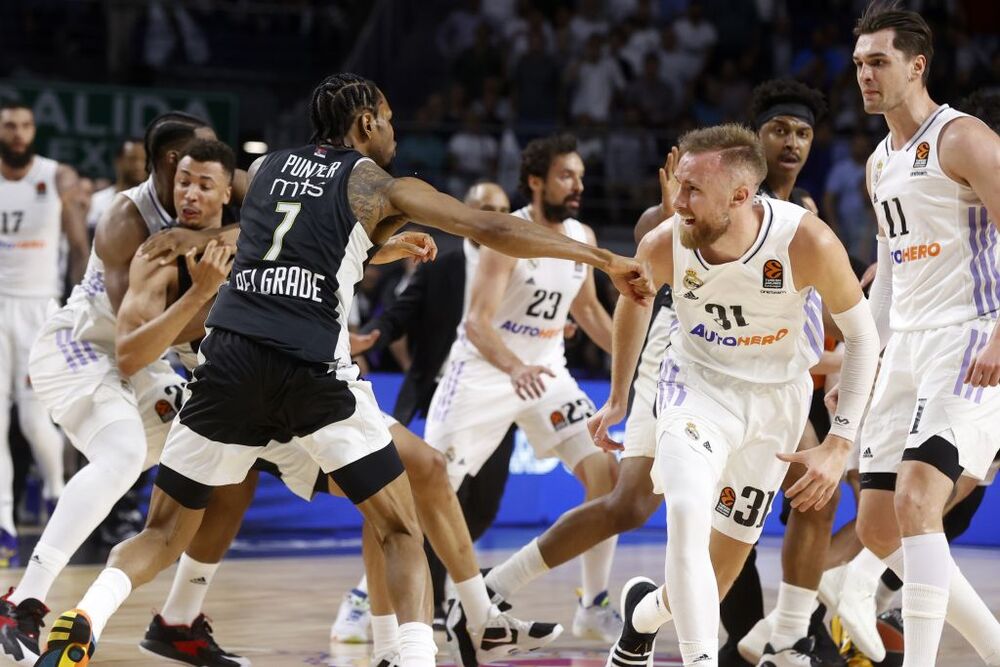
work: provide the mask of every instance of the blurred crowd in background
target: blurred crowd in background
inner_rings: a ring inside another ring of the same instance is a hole
[[[656,171],[680,133],[694,127],[728,121],[747,122],[751,91],[758,82],[779,76],[797,79],[825,93],[830,112],[817,123],[813,147],[799,180],[856,259],[869,262],[874,256],[874,219],[864,191],[864,164],[875,143],[886,133],[882,117],[864,115],[852,64],[853,25],[868,0],[378,0],[200,1],[132,0],[8,0],[0,4],[0,76],[232,92],[239,96],[239,140],[261,139],[274,149],[306,140],[304,99],[315,82],[330,71],[352,69],[379,82],[393,107],[399,145],[394,166],[396,175],[414,174],[459,197],[477,180],[496,180],[509,192],[515,209],[524,203],[516,188],[521,149],[529,139],[561,129],[576,133],[587,168],[581,215],[605,245],[628,245],[637,215],[660,198]],[[974,90],[1000,86],[1000,3],[977,0],[911,0],[907,6],[920,12],[935,30],[935,52],[929,87],[935,101],[951,103]],[[358,326],[388,306],[406,286],[413,267],[370,267],[361,284],[352,320]],[[585,375],[605,375],[608,363],[596,347],[575,337],[567,341],[571,365]],[[399,370],[409,364],[404,343],[367,360],[371,370]],[[610,309],[615,296],[602,279],[598,289]]]

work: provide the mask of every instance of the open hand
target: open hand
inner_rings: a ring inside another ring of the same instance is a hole
[[[617,424],[625,417],[625,406],[613,405],[609,402],[604,404],[598,411],[587,420],[587,428],[595,445],[603,450],[610,452],[623,450],[624,446],[611,438],[608,432],[611,427]]]
[[[832,498],[843,475],[847,459],[852,447],[852,442],[838,436],[829,435],[821,445],[808,450],[785,454],[780,453],[776,455],[779,460],[794,464],[800,464],[806,466],[806,471],[796,483],[786,491],[786,495],[791,501],[792,507],[798,511],[821,510]]]
[[[203,231],[195,230],[177,226],[159,232],[148,238],[139,249],[147,261],[158,259],[161,266],[172,263],[179,256],[186,255],[193,250],[196,256],[207,249],[208,242],[214,238],[214,229],[210,235]]]
[[[208,243],[201,258],[196,261],[196,249],[190,249],[185,254],[185,262],[192,281],[192,287],[205,297],[210,298],[216,294],[221,284],[225,282],[229,273],[233,256],[236,248],[213,240]]]
[[[522,364],[513,369],[510,374],[511,382],[515,389],[517,396],[523,400],[536,399],[541,397],[545,391],[545,387],[542,381],[542,375],[548,375],[552,377],[557,377],[548,367],[537,365],[526,365]]]

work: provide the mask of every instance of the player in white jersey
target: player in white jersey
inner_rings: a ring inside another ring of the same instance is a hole
[[[679,323],[661,366],[657,403],[656,450],[651,476],[655,490],[666,497],[668,534],[664,589],[641,577],[631,580],[621,592],[625,629],[608,656],[607,665],[650,665],[658,626],[674,617],[684,665],[718,665],[719,597],[725,594],[757,538],[790,461],[806,466],[805,474],[787,493],[798,510],[824,507],[837,488],[875,372],[878,336],[844,248],[822,221],[798,205],[753,195],[768,171],[762,145],[752,131],[734,124],[695,130],[681,138],[674,217],[645,236],[636,257],[650,264],[656,285],[669,284],[686,291],[674,303]],[[821,446],[795,453],[807,418],[812,387],[808,372],[822,352],[810,329],[821,296],[843,333],[847,344],[839,417]],[[611,450],[622,447],[608,437],[608,428],[622,419],[649,311],[620,301],[616,310],[611,396],[589,424],[597,445]],[[797,647],[790,647],[771,656],[774,665],[796,665]]]
[[[141,138],[130,138],[122,141],[115,154],[114,167],[116,178],[113,183],[93,194],[87,216],[87,227],[92,239],[98,222],[113,201],[116,194],[135,187],[142,183],[148,176],[146,169],[147,158],[144,143]]]
[[[617,465],[611,457],[594,449],[586,434],[585,421],[594,406],[566,369],[562,332],[571,311],[577,323],[605,350],[610,348],[610,318],[598,302],[592,276],[585,265],[557,259],[518,260],[481,247],[466,271],[471,280],[468,307],[449,358],[447,368],[431,402],[425,437],[432,446],[445,453],[451,485],[457,489],[466,475],[475,475],[494,451],[512,423],[518,423],[538,456],[557,456],[584,484],[588,500],[605,494],[613,488]],[[531,204],[513,214],[560,232],[577,240],[594,244],[593,232],[573,217],[579,209],[584,168],[573,136],[556,135],[532,141],[523,151],[520,181],[523,192],[531,197]],[[574,627],[579,635],[601,638],[616,634],[620,621],[606,601],[606,591],[616,540],[613,536],[583,555],[583,593]],[[445,623],[452,628],[460,617],[462,607],[456,606]]]
[[[71,167],[34,153],[35,124],[32,110],[24,104],[6,101],[0,108],[0,566],[18,565],[16,530],[13,515],[13,468],[8,440],[10,405],[17,403],[20,427],[30,445],[44,481],[43,498],[53,505],[63,489],[62,438],[35,396],[28,378],[28,355],[31,344],[42,325],[50,301],[61,296],[59,249],[62,234],[69,240],[70,277],[79,280],[88,250],[85,224],[76,207],[68,204],[79,178]]]
[[[35,548],[22,579],[0,605],[0,616],[14,620],[20,633],[0,635],[4,658],[20,664],[32,664],[31,654],[37,655],[38,629],[47,610],[44,601],[53,582],[73,554],[145,468],[157,462],[172,417],[180,409],[183,381],[164,360],[150,365],[128,377],[118,370],[115,349],[116,310],[128,287],[129,263],[143,239],[173,224],[173,177],[180,151],[197,135],[215,136],[203,121],[175,113],[154,119],[147,132],[153,174],[140,185],[120,194],[99,224],[85,277],[74,289],[66,305],[48,317],[31,350],[29,365],[35,394],[89,462],[69,482]]]
[[[890,131],[868,160],[867,186],[878,220],[879,265],[871,291],[872,310],[887,347],[863,435],[865,449],[860,462],[862,490],[856,531],[866,547],[902,577],[906,667],[934,665],[945,619],[960,631],[989,665],[1000,665],[1000,626],[953,563],[942,525],[943,511],[961,474],[981,479],[987,472],[997,450],[996,432],[1000,419],[1000,334],[995,326],[1000,309],[1000,276],[997,253],[997,221],[1000,214],[1000,139],[985,123],[932,101],[925,86],[933,53],[931,29],[917,13],[901,10],[896,3],[869,6],[855,28],[854,62],[866,112],[884,115]],[[877,558],[871,558],[871,569],[883,566]]]

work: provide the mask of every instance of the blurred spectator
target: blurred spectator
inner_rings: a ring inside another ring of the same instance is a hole
[[[683,97],[685,91],[689,84],[701,71],[701,59],[680,48],[674,27],[668,25],[661,28],[659,48],[656,52],[660,60],[659,70],[665,82],[672,86],[678,98]]]
[[[437,124],[432,117],[432,104],[429,102],[416,112],[415,121],[413,127],[401,133],[394,161],[395,173],[400,176],[415,175],[443,188],[442,177],[446,163],[447,155],[445,143],[436,131]]]
[[[541,49],[550,54],[554,49],[554,36],[552,27],[541,12],[526,0],[522,0],[519,6],[517,15],[503,27],[504,43],[509,48],[508,57],[508,64],[514,66],[531,47],[530,42],[533,31],[539,33],[541,40]]]
[[[570,106],[570,117],[575,122],[586,122],[600,124],[607,122],[612,101],[616,92],[624,88],[625,81],[620,69],[613,59],[603,54],[601,35],[593,34],[587,41],[583,58],[571,66],[567,74],[567,81],[573,88]]]
[[[502,82],[500,78],[492,77],[486,79],[483,84],[482,95],[472,104],[472,109],[482,120],[485,125],[492,126],[497,126],[505,124],[512,119],[510,103],[508,99],[502,95]]]
[[[451,12],[440,26],[436,34],[436,42],[438,50],[445,58],[452,59],[473,45],[477,27],[483,19],[480,9],[480,0],[466,0],[461,7]]]
[[[635,12],[628,20],[632,30],[628,40],[623,50],[623,54],[629,61],[635,73],[641,71],[643,61],[647,53],[656,50],[659,45],[660,37],[658,30],[653,21],[651,0],[640,0]]]
[[[639,108],[629,105],[622,115],[623,125],[610,131],[607,138],[605,159],[604,163],[606,188],[610,203],[613,222],[624,225],[638,217],[638,213],[648,205],[649,190],[647,177],[651,167],[657,160],[655,140],[641,122]]]
[[[528,48],[515,67],[512,76],[512,89],[517,118],[520,122],[534,126],[533,132],[543,133],[556,124],[561,96],[561,73],[559,63],[545,49],[544,35],[540,28],[534,26],[528,36]]]
[[[679,102],[677,93],[673,87],[665,82],[660,71],[660,54],[651,51],[644,57],[642,75],[626,88],[625,97],[627,103],[634,105],[638,109],[643,125],[659,128],[664,128],[676,115],[679,109]]]
[[[475,29],[475,41],[469,48],[461,52],[454,64],[454,79],[463,86],[468,95],[472,98],[478,98],[481,93],[484,80],[491,77],[500,77],[503,73],[503,62],[501,53],[491,42],[491,27],[483,20]]]
[[[701,4],[697,2],[691,2],[684,16],[677,19],[673,26],[677,41],[681,49],[698,60],[700,69],[705,64],[718,39],[717,31],[713,24],[704,18]]]
[[[451,137],[447,149],[449,169],[448,192],[460,198],[475,181],[487,178],[491,180],[495,178],[499,146],[497,140],[491,135],[482,129],[480,117],[474,111],[468,110],[461,129]]]
[[[847,155],[834,163],[827,180],[823,199],[825,220],[838,235],[851,256],[866,261],[875,261],[874,247],[875,227],[872,209],[868,199],[865,181],[865,165],[872,148],[872,141],[864,133],[855,133],[851,138]]]
[[[577,11],[570,20],[569,29],[573,47],[576,53],[581,53],[590,37],[594,35],[605,36],[609,29],[609,24],[602,10],[601,0],[581,0]]]

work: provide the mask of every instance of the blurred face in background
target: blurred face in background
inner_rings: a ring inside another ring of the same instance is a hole
[[[147,178],[145,148],[141,142],[133,141],[127,141],[122,146],[118,155],[115,160],[115,170],[118,177],[126,187],[130,188],[140,184]]]
[[[574,152],[557,155],[553,158],[545,178],[529,176],[529,186],[532,190],[534,203],[540,204],[544,218],[551,222],[561,222],[567,218],[576,217],[579,213],[583,190],[584,164],[579,154]]]
[[[27,166],[31,161],[34,155],[34,142],[36,129],[33,112],[28,108],[16,107],[0,110],[0,160],[9,167],[20,168]]]
[[[510,205],[508,197],[500,186],[494,183],[480,183],[471,187],[465,198],[464,203],[473,208],[480,210],[509,213],[510,209]]]
[[[797,178],[807,159],[813,142],[814,134],[813,128],[801,118],[787,115],[779,115],[764,123],[758,131],[765,153],[769,175],[781,173]]]

